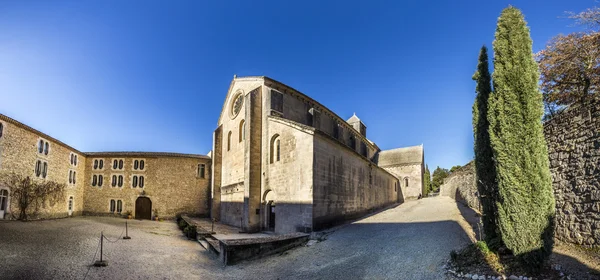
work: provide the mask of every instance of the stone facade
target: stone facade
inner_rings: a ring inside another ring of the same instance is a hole
[[[584,105],[574,105],[545,123],[544,128],[548,147],[554,192],[556,200],[556,237],[561,240],[572,243],[587,246],[600,246],[600,102],[594,101]]]
[[[476,184],[476,174],[474,160],[450,174],[447,178],[445,178],[443,183],[440,187],[440,195],[447,196],[463,203],[471,208],[481,212],[481,206],[479,201],[479,197]]]
[[[404,201],[404,196],[397,176],[378,166],[379,148],[366,138],[366,125],[355,116],[345,121],[318,102],[290,87],[266,77],[233,78],[214,135],[213,151],[212,216],[227,224],[238,226],[247,231],[271,230],[280,233],[299,231],[307,232],[339,223],[393,203]],[[422,172],[414,177],[422,178]]]
[[[140,196],[148,197],[152,203],[152,213],[156,209],[159,216],[168,218],[182,212],[200,215],[209,215],[208,205],[210,180],[210,158],[206,156],[165,153],[129,153],[125,152],[101,153],[87,153],[81,152],[45,134],[6,116],[0,114],[0,122],[2,130],[0,138],[0,172],[8,172],[30,177],[36,180],[47,180],[66,184],[64,201],[43,207],[33,218],[54,218],[72,215],[91,214],[117,215],[117,201],[121,201],[121,212],[131,211],[135,215],[135,201]],[[10,199],[10,187],[0,185],[0,189],[6,189],[9,195],[6,210],[1,218],[13,219],[18,215],[18,207],[15,200]],[[46,177],[36,175],[36,161],[47,165]],[[122,186],[111,187],[113,175],[122,177]],[[112,169],[112,159],[123,160],[123,168]],[[198,164],[205,164],[205,178],[198,177]],[[94,161],[103,159],[103,168],[94,169]],[[110,211],[110,199],[115,200],[114,211]],[[138,168],[134,170],[133,166],[134,160],[138,160]],[[140,177],[144,178],[144,187],[140,188]],[[77,156],[77,163],[71,161],[71,155]],[[141,160],[145,161],[143,171],[139,166]],[[136,188],[133,188],[133,176],[136,176]],[[102,187],[98,186],[100,174],[102,178]],[[42,153],[38,148],[42,140]],[[96,174],[95,186],[91,185]],[[46,153],[45,143],[48,143],[48,152]],[[71,212],[69,209],[70,199],[72,204]]]
[[[423,177],[424,175],[424,153],[423,146],[418,146],[408,147],[382,151],[379,153],[378,160],[379,165],[392,174],[399,178],[403,193],[406,198],[417,198],[424,193]]]

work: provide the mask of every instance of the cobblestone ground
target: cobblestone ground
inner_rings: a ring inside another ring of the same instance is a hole
[[[448,258],[451,250],[460,248],[470,241],[473,235],[468,224],[461,215],[461,210],[454,201],[446,197],[436,197],[407,202],[356,222],[335,228],[327,235],[327,239],[312,246],[294,249],[279,255],[226,267],[222,266],[212,254],[203,250],[198,243],[186,240],[173,222],[161,222],[129,220],[131,240],[120,240],[115,243],[105,242],[105,254],[110,266],[103,268],[90,267],[98,243],[100,230],[104,232],[113,241],[121,234],[125,220],[105,217],[80,217],[56,220],[32,222],[0,222],[0,279],[83,279],[87,275],[87,279],[444,279],[443,265]]]

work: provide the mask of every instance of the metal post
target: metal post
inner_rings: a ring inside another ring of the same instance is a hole
[[[103,232],[101,232],[100,249],[100,260],[95,262],[94,265],[94,266],[99,267],[104,267],[108,265],[107,261],[106,261],[102,259],[103,255],[103,241],[104,237],[103,236]]]
[[[128,236],[128,223],[126,220],[126,235],[122,238],[125,239],[130,239],[132,238]]]

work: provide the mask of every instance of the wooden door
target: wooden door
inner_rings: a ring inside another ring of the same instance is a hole
[[[274,231],[275,229],[275,205],[272,200],[268,205],[268,212],[269,216],[268,223],[268,227],[269,231]]]
[[[150,199],[146,197],[140,197],[136,199],[135,214],[135,218],[138,219],[151,219],[151,217],[152,203]]]

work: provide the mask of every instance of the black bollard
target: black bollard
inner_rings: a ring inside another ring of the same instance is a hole
[[[100,260],[95,262],[94,265],[94,266],[99,267],[105,267],[108,265],[107,261],[102,259],[103,255],[103,232],[101,232],[100,249]]]
[[[126,235],[122,238],[125,239],[130,239],[132,238],[128,236],[128,224],[126,220]]]

